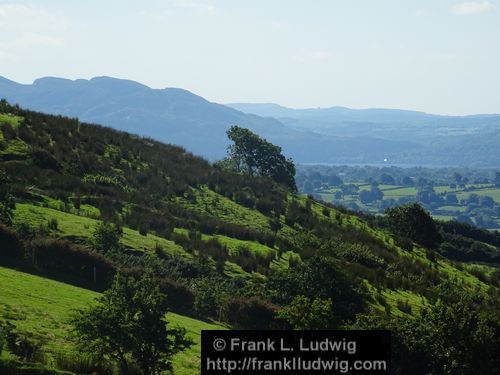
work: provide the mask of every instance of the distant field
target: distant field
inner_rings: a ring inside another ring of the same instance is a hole
[[[500,189],[498,188],[490,188],[488,189],[479,189],[467,192],[463,192],[457,193],[458,200],[459,199],[464,199],[468,198],[471,194],[476,194],[479,196],[488,196],[492,197],[495,201],[495,202],[500,203]]]
[[[498,204],[500,204],[500,188],[496,188],[491,184],[469,184],[459,188],[451,188],[447,185],[434,186],[434,192],[444,198],[449,193],[455,193],[459,203],[455,204],[444,203],[433,204],[432,209],[428,208],[431,212],[432,216],[441,220],[452,220],[461,214],[469,216],[466,204],[460,203],[460,201],[468,199],[473,193],[480,197],[489,196]],[[315,191],[315,194],[319,196],[323,201],[337,203],[353,209],[358,209],[373,213],[381,213],[386,206],[382,205],[380,201],[376,201],[371,203],[362,203],[359,197],[360,192],[372,188],[368,183],[346,183],[358,186],[358,192],[354,194],[346,194],[339,200],[335,200],[335,193],[342,190],[338,187],[323,187]],[[391,185],[379,184],[378,187],[384,194],[383,200],[387,200],[392,199],[397,202],[401,199],[408,201],[416,200],[419,188],[396,185]],[[491,216],[488,228],[494,228],[494,221],[500,226],[500,217],[491,211],[485,215]],[[474,223],[476,218],[470,218]]]
[[[405,187],[395,186],[385,185],[385,188],[381,188],[379,187],[384,193],[384,197],[387,198],[394,198],[396,199],[400,197],[409,196],[416,196],[417,192],[417,189],[413,187]]]
[[[92,304],[99,294],[88,290],[6,268],[0,266],[0,318],[7,320],[14,324],[19,331],[31,333],[46,342],[44,349],[51,355],[58,353],[74,353],[74,345],[70,338],[68,320],[74,310],[84,308]],[[221,325],[208,323],[169,312],[167,319],[173,326],[177,325],[186,328],[188,335],[195,341],[195,345],[185,352],[177,354],[174,359],[175,374],[192,375],[199,374],[200,346],[200,331],[206,329],[225,329]]]

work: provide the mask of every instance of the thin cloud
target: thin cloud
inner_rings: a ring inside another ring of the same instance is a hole
[[[467,1],[469,2],[464,2],[457,4],[453,7],[452,11],[455,15],[462,16],[475,15],[487,13],[492,12],[496,7],[489,1]]]
[[[68,27],[69,23],[68,19],[61,14],[53,13],[41,8],[35,6],[19,4],[0,4],[0,30],[3,30],[11,32],[21,31],[22,32],[53,32],[62,30]]]
[[[11,61],[19,61],[22,57],[30,54],[35,48],[59,48],[65,45],[64,37],[65,31],[70,24],[68,19],[64,16],[58,13],[54,13],[40,7],[29,5],[7,3],[5,4],[0,4],[0,58]]]

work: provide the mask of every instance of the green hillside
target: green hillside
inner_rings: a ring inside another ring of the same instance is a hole
[[[396,334],[400,368],[428,362],[428,371],[435,372],[461,357],[458,349],[452,357],[444,355],[454,344],[446,339],[439,341],[441,350],[413,349],[432,336],[426,329],[444,333],[444,325],[434,328],[427,318],[441,319],[437,311],[442,301],[451,307],[464,305],[471,317],[498,330],[498,317],[499,275],[496,260],[500,253],[500,235],[455,222],[437,225],[431,220],[429,228],[411,224],[413,217],[406,217],[396,226],[389,218],[355,213],[314,199],[295,195],[270,179],[234,173],[192,155],[181,148],[71,119],[23,110],[0,102],[0,169],[2,176],[1,194],[5,215],[0,226],[0,302],[2,306],[0,320],[13,321],[20,330],[34,336],[41,346],[40,357],[30,359],[54,366],[55,353],[69,353],[76,356],[66,320],[72,308],[87,306],[97,294],[107,289],[118,272],[139,278],[146,270],[153,272],[170,305],[171,321],[187,328],[191,335],[198,335],[200,329],[223,326],[246,329],[295,328],[293,322],[279,318],[279,311],[301,296],[321,302],[330,301],[333,310],[322,328],[392,328]],[[196,373],[199,346],[195,346],[175,357],[175,373]],[[117,236],[116,244],[101,246],[99,231]],[[499,343],[486,335],[483,341],[492,347]],[[405,334],[409,328],[418,330],[422,336]],[[12,221],[8,216],[10,202],[13,198]],[[221,322],[215,327],[200,320]],[[464,367],[471,368],[472,362],[464,358]],[[428,245],[426,239],[435,236],[434,244]]]
[[[85,308],[93,303],[98,294],[88,290],[6,268],[0,266],[0,317],[14,324],[18,332],[34,336],[45,342],[45,352],[48,356],[48,363],[57,368],[57,360],[62,356],[71,356],[74,350],[74,345],[69,335],[70,326],[68,321],[72,313],[77,309]],[[170,324],[184,327],[195,343],[187,352],[177,354],[174,360],[175,374],[181,374],[191,375],[199,374],[200,340],[200,332],[204,329],[223,329],[222,326],[208,323],[173,313],[169,313],[167,319]],[[4,357],[9,357],[9,353],[4,353]]]

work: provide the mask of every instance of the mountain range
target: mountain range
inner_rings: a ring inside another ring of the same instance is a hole
[[[500,165],[500,115],[452,116],[433,115],[421,112],[387,109],[375,109],[357,110],[340,107],[309,109],[292,109],[273,104],[233,104],[223,105],[211,102],[186,90],[176,88],[154,89],[134,81],[105,77],[71,80],[52,77],[46,77],[35,80],[32,84],[22,84],[0,77],[0,97],[29,109],[78,118],[82,121],[103,124],[114,128],[182,146],[191,152],[211,160],[223,158],[228,142],[224,132],[233,124],[246,127],[282,147],[284,153],[299,163],[366,164],[389,164],[478,166],[487,167]]]

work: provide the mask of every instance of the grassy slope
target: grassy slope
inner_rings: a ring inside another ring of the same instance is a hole
[[[196,201],[190,201],[184,198],[178,198],[178,201],[187,208],[199,213],[215,216],[223,220],[237,224],[250,227],[261,230],[270,230],[267,217],[256,210],[249,209],[236,203],[229,199],[206,188],[203,188],[193,191]]]
[[[365,222],[358,217],[344,214],[342,226],[360,229],[381,240],[390,248],[400,256],[423,262],[431,267],[435,267],[441,272],[450,278],[461,282],[471,290],[477,288],[486,291],[488,286],[466,270],[462,271],[458,269],[445,259],[438,259],[434,264],[426,258],[425,249],[416,247],[411,252],[405,251],[395,245],[394,241],[389,233],[381,229],[370,228]],[[407,302],[411,306],[413,311],[418,311],[427,304],[426,299],[420,295],[411,291],[405,290],[398,290],[384,289],[381,293],[390,307],[393,315],[399,316],[404,313],[397,308],[397,302]],[[312,207],[317,216],[323,216],[324,220],[334,220],[335,211],[328,208],[330,214],[327,218],[322,214],[322,210],[326,207],[319,203],[314,203]],[[373,303],[373,307],[381,309],[381,304]],[[377,293],[370,288],[372,296]]]
[[[72,352],[74,345],[70,338],[70,328],[68,320],[74,310],[84,308],[91,305],[99,294],[94,292],[59,282],[9,269],[0,267],[0,317],[7,320],[16,325],[19,331],[28,332],[46,341],[45,349],[51,354]],[[186,328],[189,335],[196,343],[188,350],[175,356],[174,363],[176,374],[187,375],[199,374],[200,339],[200,331],[206,329],[224,329],[221,326],[204,322],[180,315],[169,313],[168,320],[173,326],[178,325]]]
[[[25,283],[13,289],[10,298],[0,312],[15,317],[20,314],[19,327],[31,332],[38,332],[49,337],[54,349],[71,350],[71,346],[64,338],[67,327],[64,322],[71,308],[89,304],[97,294],[48,280],[29,278],[34,277],[20,273],[13,273],[7,279],[12,279],[15,285]],[[95,207],[82,205],[81,213],[71,209],[63,213],[63,203],[53,198],[46,198],[45,203],[48,207],[38,206],[31,203],[18,203],[15,213],[15,223],[27,222],[35,226],[46,225],[49,218],[57,218],[59,225],[57,231],[51,234],[60,237],[69,236],[87,238],[98,221],[99,212]],[[177,198],[178,202],[190,210],[263,231],[270,231],[268,218],[257,210],[244,207],[221,195],[204,187],[192,190],[194,196],[187,198]],[[329,208],[330,216],[323,215],[324,205],[315,202],[312,207],[315,214],[325,220],[335,220],[336,215],[342,217],[342,226],[364,231],[386,243],[390,250],[402,256],[421,261],[431,266],[422,249],[415,248],[413,252],[406,252],[396,246],[389,233],[371,228],[358,217],[341,213]],[[123,245],[136,249],[150,251],[158,243],[168,252],[181,254],[186,257],[192,257],[174,242],[149,234],[143,237],[136,231],[124,227]],[[427,303],[419,294],[409,291],[383,289],[378,291],[373,287],[373,295],[380,294],[391,307],[391,312],[396,316],[404,313],[397,308],[398,302],[407,302],[415,312]],[[440,271],[463,282],[471,288],[484,288],[487,286],[467,272],[460,271],[446,261],[440,260],[437,264]],[[196,369],[199,347],[195,346],[185,353],[179,354],[175,359],[181,374],[199,373]],[[271,248],[252,241],[244,241],[217,234],[216,238],[233,252],[239,246],[244,245],[256,252],[269,252]],[[218,328],[189,318],[172,315],[171,320],[185,326],[192,335],[196,336],[201,328]],[[387,197],[396,197],[415,194],[414,188],[406,188],[388,185],[380,185]],[[24,142],[18,139],[9,141],[6,152],[20,155],[26,152]],[[284,225],[279,234],[291,239],[302,229]],[[247,275],[238,265],[226,263],[226,275]],[[292,254],[288,252],[272,263],[272,267],[288,267],[288,257]],[[324,199],[331,201],[333,192],[338,189],[330,189]],[[4,296],[5,283],[0,283],[0,295]],[[361,190],[370,188],[368,184],[360,184]],[[375,308],[385,308],[380,304],[374,303]],[[51,295],[45,295],[37,289],[42,289]],[[289,199],[298,199],[305,203],[305,199],[289,197]],[[113,151],[106,148],[106,155]],[[9,270],[0,269],[5,275]],[[34,285],[47,283],[44,287]],[[204,235],[204,239],[211,237]],[[0,304],[4,303],[3,297]]]
[[[59,224],[57,232],[52,234],[60,237],[71,236],[86,238],[90,235],[98,220],[85,216],[80,216],[51,208],[38,206],[27,203],[17,203],[14,218],[15,223],[26,222],[38,227],[41,223],[45,225],[50,218],[56,218]],[[367,232],[372,236],[381,240],[400,256],[422,261],[430,265],[430,261],[426,258],[424,249],[415,248],[413,252],[404,251],[396,246],[390,234],[379,229],[370,228],[364,221],[355,216],[339,213],[329,207],[330,216],[324,216],[322,212],[325,207],[319,203],[314,203],[312,207],[314,213],[325,220],[335,221],[335,215],[341,215],[343,219],[341,226],[355,228]],[[149,233],[144,237],[136,231],[125,227],[122,242],[126,247],[146,251],[152,251],[158,242],[167,252],[179,254],[189,259],[192,255],[187,253],[179,246],[173,242]],[[446,261],[442,260],[437,262],[439,270],[445,274],[473,287],[485,288],[487,284],[483,283],[469,273],[457,269]],[[227,246],[231,253],[238,247],[243,245],[256,252],[269,252],[271,248],[253,241],[244,241],[221,235],[208,236],[203,234],[203,239],[214,237]],[[243,220],[242,216],[252,214],[259,218],[260,213],[240,206],[231,201],[226,200],[231,203],[232,209],[225,212],[225,220]],[[387,302],[393,307],[393,311],[398,311],[396,305],[398,299],[406,300],[417,310],[423,306],[423,301],[418,294],[405,290],[405,298],[387,298]],[[225,273],[229,276],[247,277],[251,276],[237,265],[227,261]],[[272,268],[287,267],[290,254],[285,252],[282,257],[273,262]],[[287,234],[289,238],[294,237],[295,229],[284,225],[281,231]],[[398,295],[399,291],[386,290],[384,296]],[[300,202],[305,203],[305,198],[297,198]],[[185,232],[184,229],[176,228],[177,232]],[[56,202],[53,206],[57,206]]]
[[[80,210],[83,215],[76,215],[75,213],[63,212],[54,208],[40,206],[29,203],[16,203],[16,208],[14,212],[14,224],[27,223],[38,229],[41,225],[47,226],[48,220],[55,218],[58,222],[58,230],[50,234],[59,238],[69,237],[78,237],[84,239],[88,238],[99,221],[99,220],[88,217],[86,213],[96,208],[89,206],[86,211]],[[192,259],[192,255],[186,252],[183,248],[172,241],[166,239],[149,233],[145,237],[136,230],[124,227],[121,242],[125,247],[142,251],[153,251],[157,244],[170,254],[177,254],[189,260]],[[235,244],[244,245],[254,250],[263,251],[264,247],[268,251],[270,249],[263,245],[250,241],[242,241],[224,236],[204,236],[204,240],[213,237],[221,238],[221,242],[227,244],[229,249],[235,247]],[[246,277],[249,275],[238,265],[228,261],[225,266],[225,275],[232,276]],[[176,229],[176,231],[184,233],[186,231],[181,229]]]
[[[58,220],[58,229],[55,235],[60,237],[69,236],[88,238],[99,221],[95,219],[85,216],[81,216],[57,210],[53,208],[39,206],[28,203],[17,203],[14,215],[14,223],[28,223],[34,226],[35,228],[41,225],[46,225],[49,219],[54,218]],[[145,236],[140,235],[138,231],[127,228],[123,228],[123,232],[122,243],[127,247],[145,251],[154,249],[157,243],[171,253],[176,253],[185,257],[190,258],[191,256],[178,245],[173,242],[149,233]]]

